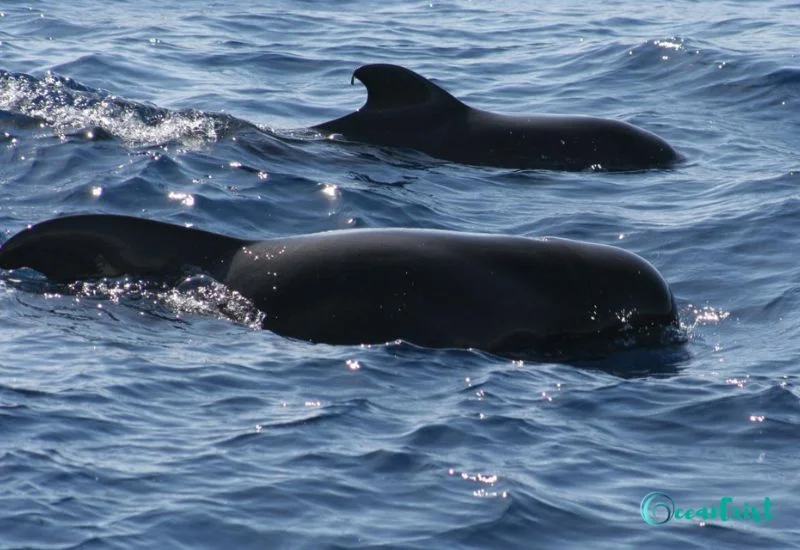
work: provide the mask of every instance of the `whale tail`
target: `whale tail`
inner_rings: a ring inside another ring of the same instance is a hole
[[[351,84],[357,79],[365,85],[368,94],[366,103],[357,111],[343,117],[312,127],[324,133],[352,133],[354,126],[364,119],[374,114],[385,114],[393,112],[400,114],[410,109],[440,113],[456,110],[469,109],[469,107],[445,90],[424,77],[404,67],[390,64],[368,64],[360,67],[353,72]]]
[[[197,267],[217,278],[224,276],[229,262],[236,250],[249,242],[229,237],[161,222],[116,215],[78,215],[54,219],[34,225],[12,237],[0,247],[0,268],[9,269],[28,267],[40,272],[52,280],[65,282],[88,278],[114,277],[129,273],[144,275],[168,275],[177,274],[187,267]]]

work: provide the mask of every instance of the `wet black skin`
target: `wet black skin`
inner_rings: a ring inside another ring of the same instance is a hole
[[[619,248],[555,238],[535,238],[416,229],[354,229],[256,241],[249,241],[150,220],[114,215],[79,215],[48,220],[14,235],[0,249],[0,269],[33,268],[56,282],[128,275],[149,276],[181,276],[189,268],[202,270],[244,296],[266,314],[264,327],[281,335],[330,344],[381,343],[400,339],[426,347],[475,348],[498,353],[548,352],[561,346],[573,347],[610,341],[622,334],[648,334],[678,323],[671,289],[655,268],[641,257]]]
[[[623,121],[586,116],[540,115],[513,117],[471,108],[426,78],[403,67],[386,64],[360,66],[353,74],[353,80],[358,79],[367,87],[368,99],[364,106],[355,113],[312,127],[325,135],[341,134],[347,140],[381,146],[415,149],[437,158],[459,163],[523,169],[580,170],[638,170],[670,167],[680,160],[680,156],[666,141],[654,134]]]

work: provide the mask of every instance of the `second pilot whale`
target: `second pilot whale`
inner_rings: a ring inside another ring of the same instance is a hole
[[[472,108],[426,78],[404,67],[390,64],[370,64],[359,67],[353,74],[351,84],[357,79],[366,86],[368,95],[365,105],[354,113],[312,127],[326,136],[340,134],[347,140],[382,146],[410,148],[444,160],[468,164],[524,169],[578,170],[638,170],[669,167],[681,158],[670,144],[655,134],[623,121],[589,116],[540,114],[527,116],[509,116]]]

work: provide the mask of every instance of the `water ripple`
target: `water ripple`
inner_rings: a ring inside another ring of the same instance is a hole
[[[483,4],[462,0],[391,4],[359,0],[340,2],[217,3],[200,9],[149,0],[106,5],[44,1],[32,6],[8,4],[0,18],[0,242],[32,222],[76,212],[109,212],[144,216],[254,239],[353,227],[401,226],[577,238],[619,246],[646,257],[672,283],[683,327],[678,339],[663,348],[619,352],[600,360],[512,361],[475,350],[429,350],[401,342],[362,347],[314,345],[259,330],[258,311],[219,284],[199,275],[175,284],[124,279],[60,287],[26,271],[0,275],[0,524],[4,544],[17,548],[450,548],[597,547],[797,547],[796,511],[800,276],[795,254],[798,201],[796,1],[732,6],[723,2],[647,4],[565,2],[535,7],[517,1]],[[407,64],[475,107],[511,114],[580,113],[626,120],[662,135],[687,158],[674,170],[621,174],[505,170],[445,163],[422,154],[322,139],[307,127],[360,108],[367,94],[348,80],[356,66],[379,61]],[[770,497],[777,515],[770,523],[731,521],[647,526],[639,514],[640,499],[650,491],[666,491],[679,507],[711,506],[723,496],[753,503]]]

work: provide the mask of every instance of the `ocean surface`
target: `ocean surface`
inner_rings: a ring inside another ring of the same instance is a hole
[[[514,361],[475,350],[433,350],[401,342],[359,347],[315,345],[262,331],[227,289],[217,287],[155,288],[132,281],[85,283],[60,292],[31,269],[0,273],[0,548],[464,549],[469,548],[800,548],[800,459],[800,238],[800,3],[789,1],[556,2],[194,1],[34,1],[0,5],[0,243],[29,224],[69,213],[120,213],[185,224],[242,237],[263,238],[353,227],[421,227],[534,236],[551,235],[617,245],[646,258],[671,282],[687,341],[661,348],[621,351],[601,360]],[[367,97],[362,85],[349,86],[353,69],[371,62],[400,63],[430,78],[472,106],[510,114],[553,113],[587,114],[629,121],[665,137],[686,159],[674,169],[633,173],[525,171],[456,165],[410,151],[330,142],[306,128],[358,109]],[[678,516],[663,525],[648,525],[639,510],[650,491],[671,498]],[[703,521],[723,500],[725,513]]]

